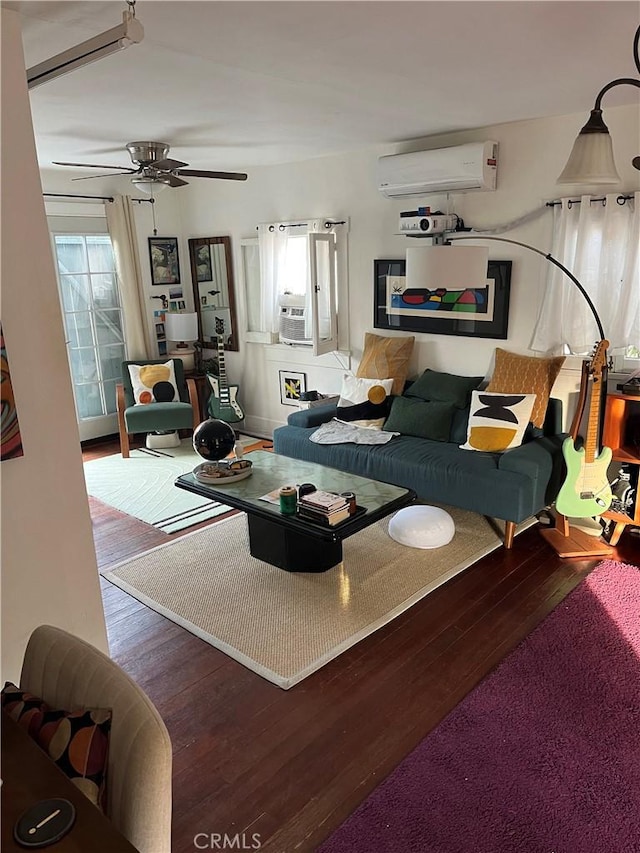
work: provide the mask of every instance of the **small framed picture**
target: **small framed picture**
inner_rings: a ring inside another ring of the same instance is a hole
[[[284,405],[298,405],[302,393],[306,392],[306,374],[298,372],[283,370],[279,370],[280,386],[280,391],[281,403]]]
[[[178,251],[178,240],[174,237],[148,237],[151,271],[151,279],[152,285],[180,284],[180,273]]]

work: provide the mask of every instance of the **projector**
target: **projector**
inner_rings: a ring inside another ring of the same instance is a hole
[[[437,215],[427,215],[401,216],[399,222],[399,233],[404,235],[417,236],[423,236],[440,234],[446,231],[455,231],[458,223],[458,218],[456,214],[451,215],[439,214]]]

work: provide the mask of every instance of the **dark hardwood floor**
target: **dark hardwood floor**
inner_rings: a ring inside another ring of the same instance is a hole
[[[290,690],[282,691],[101,578],[111,655],[142,686],[163,716],[174,745],[173,853],[193,853],[196,833],[245,834],[247,848],[257,832],[263,851],[313,851],[429,731],[590,572],[599,560],[561,560],[533,527],[517,537],[511,551],[500,548]],[[170,536],[90,498],[98,565],[110,566],[181,535]],[[640,540],[626,529],[613,558],[636,564],[640,562]],[[119,451],[116,443],[90,447],[83,455],[87,459]]]

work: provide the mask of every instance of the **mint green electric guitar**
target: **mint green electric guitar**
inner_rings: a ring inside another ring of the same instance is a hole
[[[599,439],[600,412],[602,395],[603,368],[606,364],[606,350],[609,341],[603,340],[597,346],[588,369],[592,377],[592,383],[586,433],[583,446],[576,450],[573,436],[565,439],[562,449],[567,468],[567,475],[556,499],[556,510],[566,517],[586,518],[600,515],[608,509],[612,500],[612,492],[607,477],[607,472],[612,456],[612,449],[604,446],[598,453]]]

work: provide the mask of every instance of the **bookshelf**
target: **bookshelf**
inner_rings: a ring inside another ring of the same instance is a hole
[[[612,460],[609,470],[609,480],[613,481],[622,465],[631,473],[630,485],[634,488],[632,505],[623,512],[610,510],[603,514],[603,518],[613,521],[615,526],[609,544],[616,545],[626,526],[631,525],[640,526],[640,501],[638,497],[638,479],[640,471],[640,396],[627,395],[620,393],[608,393],[606,401],[603,440],[603,445],[612,448]]]

